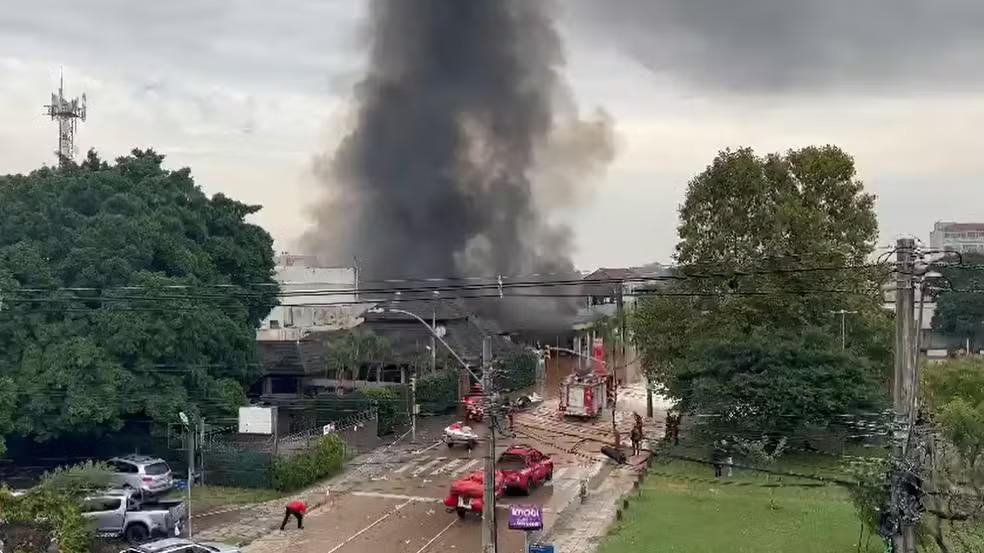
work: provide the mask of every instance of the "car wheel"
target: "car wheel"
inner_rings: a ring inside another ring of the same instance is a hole
[[[144,524],[133,524],[126,529],[124,538],[131,544],[138,544],[146,541],[149,537],[149,530]]]
[[[524,495],[528,495],[531,493],[532,483],[532,478],[527,478],[524,483],[524,485],[520,488],[520,492]]]
[[[546,481],[552,481],[553,475],[553,467],[551,467],[546,475],[545,480]]]
[[[456,509],[457,516],[461,519],[465,519],[467,513],[466,509],[460,507]]]

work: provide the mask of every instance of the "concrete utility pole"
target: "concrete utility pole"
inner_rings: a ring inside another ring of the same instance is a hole
[[[411,399],[411,443],[416,443],[416,437],[417,419],[418,411],[416,399],[416,374],[412,374],[410,383]]]
[[[483,340],[482,365],[482,386],[487,424],[489,429],[488,438],[488,452],[485,460],[483,485],[482,534],[482,553],[497,553],[497,542],[495,512],[495,458],[496,454],[495,437],[495,416],[492,389],[493,381],[491,367],[491,339],[487,337]]]
[[[911,415],[914,407],[914,395],[916,375],[915,359],[912,353],[913,346],[914,300],[915,244],[914,239],[899,239],[896,246],[897,256],[895,302],[896,312],[896,338],[893,395],[895,415],[895,448],[896,471],[892,483],[892,507],[896,521],[892,541],[894,553],[916,553],[914,525],[906,508],[911,502],[904,484],[904,471],[907,466],[911,449],[906,446],[913,428]]]
[[[833,314],[841,316],[842,328],[842,351],[846,351],[846,314],[858,314],[858,311],[849,311],[842,309],[840,310],[830,312]]]

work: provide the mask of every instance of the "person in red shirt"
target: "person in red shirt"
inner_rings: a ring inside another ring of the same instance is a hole
[[[303,517],[306,512],[306,506],[304,502],[299,500],[294,500],[287,504],[285,510],[285,514],[280,530],[284,530],[289,519],[292,516],[296,517],[298,529],[303,529]]]

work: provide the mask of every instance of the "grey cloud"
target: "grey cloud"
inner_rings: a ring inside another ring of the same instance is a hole
[[[171,0],[164,2],[109,0],[64,1],[54,0],[6,0],[0,14],[0,55],[58,60],[67,65],[121,71],[128,77],[153,80],[156,75],[165,74],[202,78],[259,88],[323,92],[334,86],[338,73],[355,73],[361,60],[357,53],[357,31],[364,9],[359,3],[342,0],[287,0],[274,3],[245,0]]]
[[[745,92],[833,89],[889,89],[902,85],[906,91],[977,87],[984,81],[980,60],[984,57],[984,3],[979,0],[605,0],[570,0],[568,5],[574,26],[589,31],[596,40],[611,41],[654,72],[705,86]]]

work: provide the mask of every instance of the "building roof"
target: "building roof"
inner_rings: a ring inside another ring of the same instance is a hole
[[[631,268],[599,268],[582,279],[588,281],[626,280],[627,279],[637,278],[641,275],[637,271]]]
[[[984,231],[984,223],[940,223],[938,230],[953,232],[966,231]]]
[[[291,341],[262,341],[257,343],[261,365],[265,374],[296,375],[302,375],[324,369],[325,355],[324,347],[319,339],[315,337],[309,337],[301,340]]]

